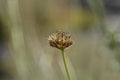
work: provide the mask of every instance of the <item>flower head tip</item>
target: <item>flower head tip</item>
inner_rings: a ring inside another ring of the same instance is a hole
[[[59,31],[55,33],[53,33],[53,34],[49,36],[48,40],[50,44],[50,46],[55,47],[59,49],[64,49],[72,45],[73,42],[70,35],[69,34],[64,32]]]

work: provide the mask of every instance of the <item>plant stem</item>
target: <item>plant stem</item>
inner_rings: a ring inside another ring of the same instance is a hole
[[[64,65],[68,79],[69,80],[71,80],[70,74],[68,68],[65,55],[64,50],[65,49],[61,50],[62,52],[62,56],[64,64]]]

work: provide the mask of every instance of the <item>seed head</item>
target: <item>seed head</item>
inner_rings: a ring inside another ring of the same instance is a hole
[[[72,45],[73,42],[72,41],[71,36],[67,33],[59,31],[55,33],[53,33],[53,34],[49,36],[48,41],[49,39],[50,46],[55,47],[59,49],[64,49]]]

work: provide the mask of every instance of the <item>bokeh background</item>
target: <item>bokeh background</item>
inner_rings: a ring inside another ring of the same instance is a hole
[[[48,41],[48,36],[52,33],[59,30],[63,31],[68,32],[72,35],[72,38],[74,42],[72,46],[65,50],[67,60],[72,78],[72,80],[120,80],[120,0],[0,0],[0,80],[67,80],[67,79],[61,56],[60,50],[50,47]]]

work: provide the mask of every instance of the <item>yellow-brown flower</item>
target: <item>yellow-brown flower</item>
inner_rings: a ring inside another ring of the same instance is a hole
[[[50,34],[48,41],[49,39],[50,46],[55,47],[59,49],[64,49],[72,45],[73,42],[72,41],[71,36],[67,33],[59,31],[55,33],[54,32],[51,36]]]

